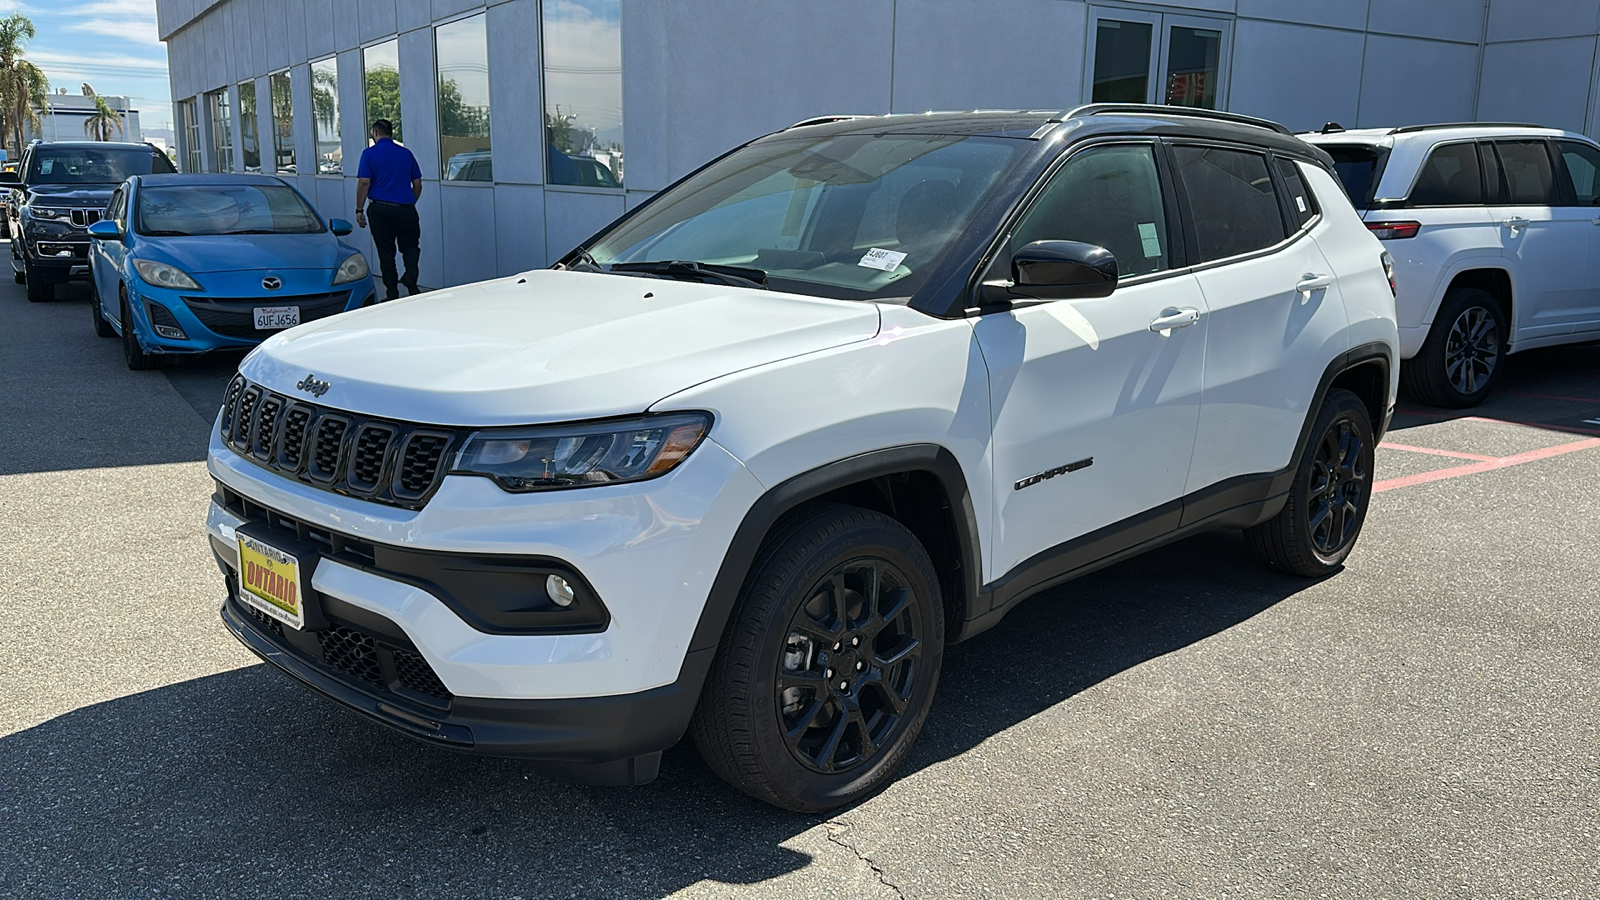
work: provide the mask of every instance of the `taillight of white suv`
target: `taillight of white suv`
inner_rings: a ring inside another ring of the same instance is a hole
[[[1377,237],[1382,240],[1406,239],[1415,237],[1420,231],[1421,223],[1416,221],[1391,221],[1387,222],[1366,222],[1366,227]]]

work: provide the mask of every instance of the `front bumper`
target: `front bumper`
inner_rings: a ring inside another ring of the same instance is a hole
[[[159,288],[124,274],[122,279],[135,306],[136,330],[142,346],[149,352],[175,354],[251,348],[279,331],[241,331],[237,321],[252,314],[255,307],[301,305],[300,296],[244,295],[218,300],[202,291]],[[302,311],[302,323],[368,305],[376,300],[371,279],[331,289],[323,288],[321,306],[331,308],[313,316]],[[159,303],[183,331],[185,338],[173,338],[157,334],[151,324],[149,303]]]
[[[90,241],[85,233],[70,226],[52,223],[45,227],[33,222],[21,228],[20,254],[14,254],[14,266],[17,271],[24,271],[21,256],[26,256],[26,266],[40,280],[60,282],[88,276]]]

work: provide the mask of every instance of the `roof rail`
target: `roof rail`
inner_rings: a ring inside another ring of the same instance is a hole
[[[783,131],[795,128],[819,125],[851,120],[865,117],[861,115],[823,115],[805,119],[788,126]]]
[[[1428,130],[1458,128],[1489,127],[1500,127],[1550,129],[1552,127],[1527,123],[1505,122],[1453,122],[1402,126],[1394,128],[1388,131],[1389,135],[1419,132]]]
[[[1208,119],[1265,128],[1284,135],[1293,135],[1285,125],[1265,119],[1235,113],[1197,108],[1151,104],[1121,103],[1096,103],[1078,107],[1066,114],[1068,119],[1097,115],[1116,115],[1121,114],[1170,116]]]

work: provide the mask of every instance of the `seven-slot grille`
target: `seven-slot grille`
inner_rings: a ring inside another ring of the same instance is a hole
[[[240,455],[260,465],[310,485],[369,500],[412,509],[421,509],[438,485],[461,435],[454,429],[400,422],[338,411],[271,392],[236,375],[226,391],[221,426],[224,441]]]

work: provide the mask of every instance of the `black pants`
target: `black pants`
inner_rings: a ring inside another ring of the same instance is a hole
[[[419,254],[420,226],[418,214],[414,205],[388,203],[380,201],[371,201],[367,209],[367,216],[379,261],[381,277],[385,287],[385,300],[392,300],[398,296],[398,285],[403,283],[411,294],[417,293],[417,269]],[[404,276],[398,276],[394,257],[397,245],[404,264]]]

